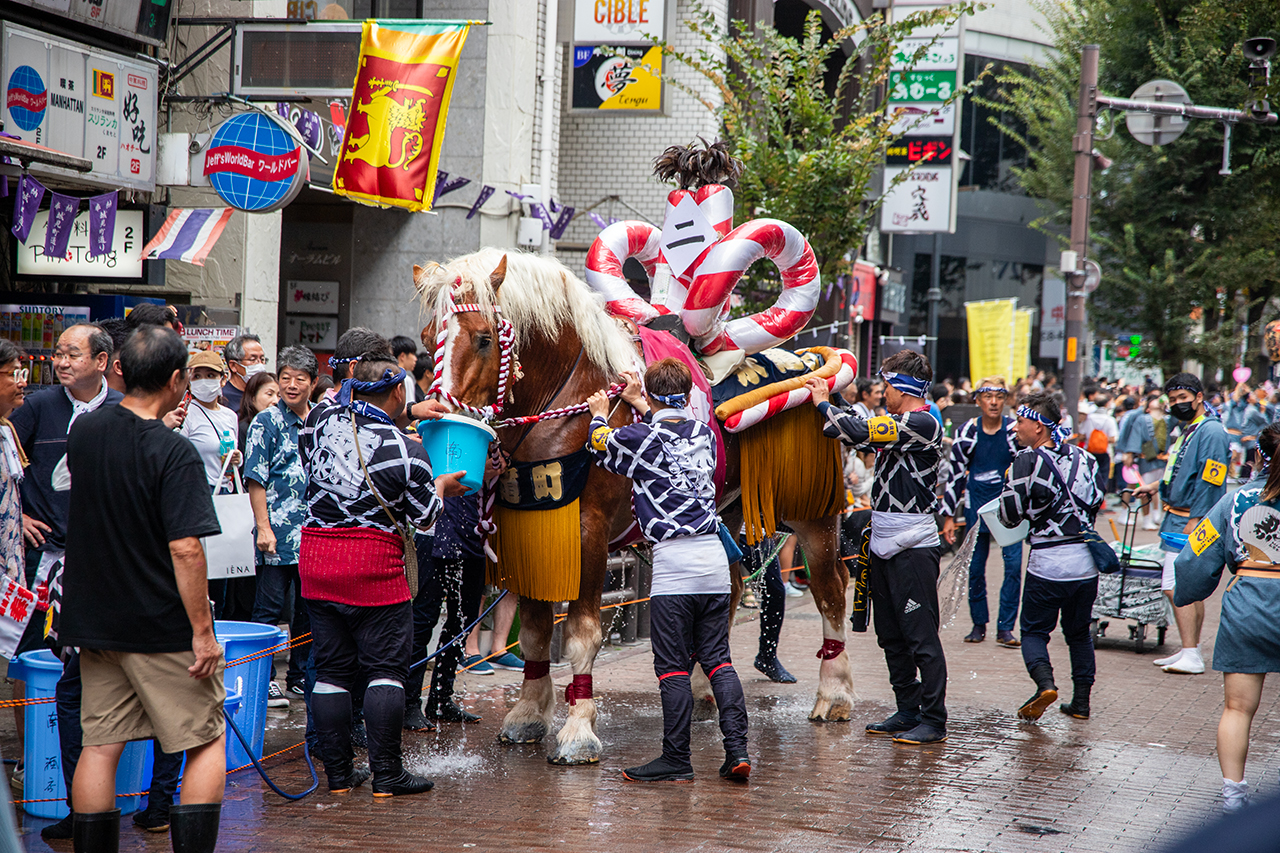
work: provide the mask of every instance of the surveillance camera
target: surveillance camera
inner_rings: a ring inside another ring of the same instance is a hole
[[[1245,39],[1242,49],[1246,58],[1254,62],[1260,62],[1268,60],[1275,54],[1277,46],[1276,39],[1263,37]]]

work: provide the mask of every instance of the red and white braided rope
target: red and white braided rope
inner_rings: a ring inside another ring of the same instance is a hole
[[[501,308],[495,304],[493,310],[497,318],[497,340],[499,348],[499,368],[495,401],[491,406],[477,407],[460,400],[445,387],[445,373],[452,333],[449,328],[449,322],[455,314],[485,311],[481,305],[474,303],[456,304],[451,292],[444,313],[438,320],[438,327],[434,357],[435,369],[432,384],[428,391],[428,396],[435,395],[459,409],[484,421],[488,421],[500,414],[506,399],[511,378],[515,333],[512,324],[501,316]]]

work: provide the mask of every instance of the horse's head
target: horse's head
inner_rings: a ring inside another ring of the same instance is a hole
[[[507,256],[503,254],[486,274],[478,275],[478,271],[434,264],[424,267],[414,266],[414,277],[428,320],[421,333],[422,344],[434,355],[432,393],[454,407],[487,418],[499,413],[508,398],[515,365],[514,338],[510,324],[501,317],[498,294],[507,272]]]

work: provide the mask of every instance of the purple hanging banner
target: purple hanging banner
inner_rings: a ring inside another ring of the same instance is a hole
[[[558,214],[562,207],[554,198],[551,198],[549,203],[550,211],[553,215]]]
[[[481,190],[476,200],[472,206],[467,216],[467,220],[473,218],[479,211],[481,207],[496,191],[494,187],[487,185],[483,185]]]
[[[561,207],[559,216],[553,226],[551,227],[549,235],[552,240],[559,240],[563,235],[568,226],[574,217],[575,208],[571,207]]]
[[[45,188],[33,177],[24,173],[20,180],[16,197],[15,195],[12,232],[24,245],[28,238],[35,216],[45,193]]]
[[[449,180],[449,173],[438,170],[433,201],[433,205],[440,197],[463,187],[470,183],[470,179],[458,177]]]
[[[44,253],[46,258],[64,258],[79,207],[80,197],[67,196],[50,191],[51,202],[47,225]]]
[[[603,217],[593,211],[589,211],[588,214],[591,219],[601,231],[610,225]]]
[[[534,196],[526,195],[510,190],[506,190],[505,193],[523,203],[529,203],[531,204],[537,200]]]
[[[89,257],[109,255],[113,250],[115,221],[118,195],[116,191],[89,198]]]
[[[319,151],[323,140],[323,129],[321,119],[317,113],[307,110],[302,110],[294,126],[308,147],[314,151]]]
[[[541,203],[530,203],[530,211],[533,216],[541,220],[543,225],[543,230],[548,230],[554,227],[554,223],[546,209]]]

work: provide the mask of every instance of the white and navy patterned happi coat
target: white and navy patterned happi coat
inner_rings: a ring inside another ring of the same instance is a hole
[[[1036,539],[1080,536],[1092,524],[1103,499],[1103,494],[1097,485],[1097,463],[1093,456],[1066,442],[1059,442],[1056,447],[1041,447],[1042,454],[1030,448],[1022,450],[1015,457],[999,500],[999,517],[1007,526],[1015,526],[1029,519],[1030,535]],[[1077,499],[1072,501],[1050,469],[1048,456]],[[1070,474],[1074,464],[1076,468],[1074,478]]]
[[[588,445],[598,465],[632,480],[634,511],[642,533],[650,542],[661,542],[678,537],[710,534],[718,531],[719,521],[716,513],[714,475],[716,461],[714,436],[709,426],[696,420],[685,411],[662,410],[656,420],[647,415],[644,421],[613,430],[602,416],[593,417]]]
[[[901,415],[887,415],[864,419],[824,402],[819,408],[826,419],[822,434],[830,438],[838,438],[845,444],[857,450],[877,452],[871,496],[873,510],[879,512],[926,514],[934,512],[939,467],[942,457],[942,426],[926,409]]]
[[[328,401],[313,408],[299,434],[299,449],[303,468],[307,475],[306,498],[308,508],[306,526],[328,528],[365,527],[396,534],[396,528],[370,489],[359,464],[350,409]],[[423,529],[431,527],[442,510],[442,502],[436,492],[429,457],[420,444],[409,440],[394,426],[357,413],[355,420],[359,433],[360,450],[371,479],[384,503],[395,513],[397,522]]]
[[[967,488],[968,470],[977,441],[977,430],[981,428],[981,416],[965,422],[958,430],[953,440],[950,456],[951,471],[942,496],[942,515],[954,516],[961,497]],[[1012,456],[1016,456],[1022,446],[1017,442],[1015,431],[1016,419],[1007,415],[1002,417],[1006,443]]]

